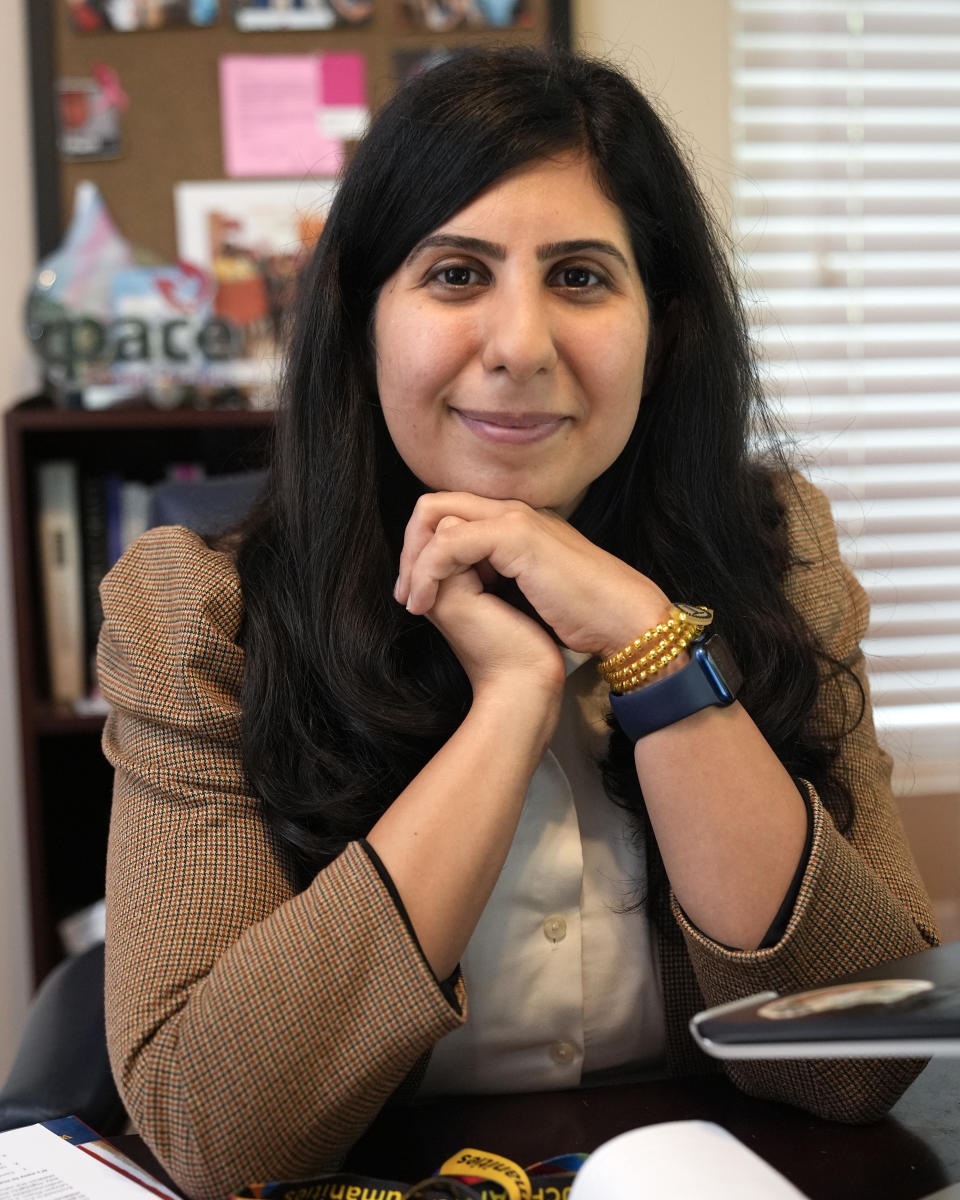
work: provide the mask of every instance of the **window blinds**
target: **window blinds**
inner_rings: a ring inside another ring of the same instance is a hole
[[[845,554],[872,597],[872,620],[866,643],[880,738],[903,763],[898,786],[927,793],[960,791],[960,0],[732,0],[732,126],[736,176],[733,187],[734,231],[741,252],[753,332],[764,359],[769,395],[780,404],[782,421],[809,475],[831,498]]]

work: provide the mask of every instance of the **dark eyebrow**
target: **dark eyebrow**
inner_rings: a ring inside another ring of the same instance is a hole
[[[449,247],[481,255],[501,261],[506,259],[506,248],[499,244],[477,238],[441,232],[429,235],[416,244],[407,257],[406,262],[410,262],[421,252],[432,247]],[[590,251],[602,253],[615,258],[629,272],[629,263],[623,254],[613,243],[594,239],[577,239],[546,244],[537,248],[537,257],[540,262],[568,255]]]
[[[612,243],[606,241],[589,239],[580,239],[553,243],[538,247],[537,256],[540,261],[544,261],[566,255],[581,253],[588,251],[599,252],[610,256],[619,261],[626,270],[630,269],[628,261],[620,250]]]
[[[406,263],[410,262],[423,250],[433,247],[450,247],[482,255],[502,262],[506,257],[506,248],[501,245],[477,238],[452,234],[437,233],[429,235],[416,244],[406,258]]]

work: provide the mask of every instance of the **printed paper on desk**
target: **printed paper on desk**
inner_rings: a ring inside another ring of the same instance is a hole
[[[660,1200],[806,1200],[803,1194],[773,1168],[723,1128],[709,1121],[681,1121],[636,1128],[610,1140],[589,1156],[575,1178],[568,1200]]]
[[[331,53],[319,55],[228,55],[220,60],[220,84],[224,162],[228,177],[313,177],[337,174],[343,161],[343,140],[361,137],[368,119],[364,56],[353,53]]]
[[[172,1198],[175,1194],[131,1163],[128,1172],[125,1160],[115,1152],[109,1153],[100,1142],[92,1141],[88,1150],[58,1135],[43,1123],[3,1132],[0,1136],[0,1200],[18,1200],[27,1195],[41,1196],[46,1200],[147,1200],[151,1197]]]

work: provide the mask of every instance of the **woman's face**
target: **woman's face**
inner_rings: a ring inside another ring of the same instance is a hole
[[[383,287],[374,313],[379,397],[390,436],[407,466],[429,489],[465,491],[492,498],[513,498],[569,516],[593,481],[617,458],[632,431],[640,403],[649,330],[648,307],[621,211],[600,191],[587,158],[571,153],[553,160],[534,162],[503,177],[421,241]]]

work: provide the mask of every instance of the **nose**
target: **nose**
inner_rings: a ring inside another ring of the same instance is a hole
[[[486,306],[483,350],[481,360],[486,371],[503,373],[516,382],[524,382],[539,373],[547,373],[557,364],[558,356],[555,335],[548,304],[535,286],[500,286],[490,295]]]

